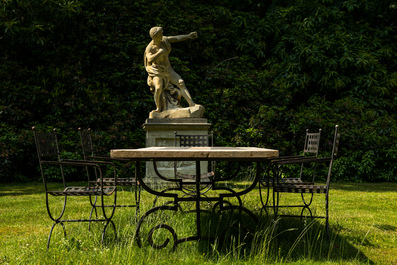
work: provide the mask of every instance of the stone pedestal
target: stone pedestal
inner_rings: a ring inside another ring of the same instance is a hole
[[[156,147],[175,146],[175,130],[180,134],[193,135],[208,135],[208,131],[211,125],[205,118],[183,118],[169,119],[165,118],[159,119],[153,119],[149,118],[143,126],[143,127],[146,132],[146,147]],[[160,173],[165,176],[171,178],[174,176],[174,161],[168,161],[166,162],[158,162],[157,167]],[[195,175],[195,162],[189,161],[177,163],[178,171],[182,173],[191,174]],[[151,183],[155,183],[160,181],[153,169],[153,162],[146,162],[146,182]],[[207,168],[207,162],[202,162],[201,167],[203,173]]]

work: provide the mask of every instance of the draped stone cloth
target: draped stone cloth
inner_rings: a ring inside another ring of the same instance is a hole
[[[159,65],[157,64],[148,65],[147,60],[146,51],[144,57],[144,62],[146,70],[148,74],[147,84],[149,85],[151,91],[154,95],[155,88],[153,82],[153,77],[159,77],[162,83],[163,92],[162,90],[160,109],[162,111],[170,109],[180,108],[181,94],[179,90],[170,83],[170,72],[174,70],[168,68],[172,67],[170,66]],[[162,43],[167,49],[171,49],[171,45],[166,38],[163,38]]]

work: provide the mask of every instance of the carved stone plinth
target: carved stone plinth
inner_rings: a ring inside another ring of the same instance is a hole
[[[192,107],[180,108],[171,109],[160,112],[156,112],[154,111],[150,112],[149,117],[149,119],[163,119],[161,118],[170,119],[193,118],[200,118],[204,116],[205,108],[201,105],[196,104],[196,105]]]
[[[211,124],[204,118],[189,118],[167,119],[168,118],[153,119],[149,118],[143,126],[143,127],[146,132],[146,147],[156,147],[175,146],[175,130],[180,134],[203,135],[207,135]],[[174,177],[174,161],[169,161],[167,162],[158,162],[157,166],[161,174],[167,177]],[[177,166],[178,166],[180,173],[195,174],[195,166],[194,162],[185,161],[187,162],[179,162]],[[150,182],[159,182],[160,180],[154,171],[152,162],[146,162],[146,178],[151,178]],[[207,169],[207,162],[202,162],[202,170]]]

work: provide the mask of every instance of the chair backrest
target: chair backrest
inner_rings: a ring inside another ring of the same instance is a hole
[[[53,131],[48,133],[46,132],[38,132],[35,127],[31,127],[34,133],[36,145],[37,152],[40,164],[43,158],[45,158],[49,159],[54,157],[59,161],[61,160],[58,142],[57,138],[56,129],[53,129]]]
[[[340,139],[341,135],[339,130],[339,126],[337,124],[335,127],[334,139],[332,152],[331,156],[333,160],[334,158],[334,157],[338,155]]]
[[[333,144],[332,150],[330,163],[329,168],[326,185],[329,187],[331,175],[333,164],[334,159],[337,155],[339,150],[339,146],[341,134],[340,133],[338,124],[337,126],[336,124],[335,128]]]
[[[57,137],[56,128],[51,132],[38,132],[35,127],[32,127],[34,134],[39,163],[40,168],[42,177],[44,184],[46,192],[47,190],[47,182],[44,171],[43,164],[46,161],[55,161],[55,163],[59,163],[60,172],[64,187],[66,187],[66,183],[64,175],[63,167],[60,163],[61,159],[61,155],[59,149],[58,141]]]
[[[175,134],[174,141],[174,146],[187,147],[204,147],[213,146],[213,132],[210,133],[206,135],[184,135],[178,134],[176,130],[174,133]],[[215,162],[210,162],[208,165],[208,170],[210,171],[214,171],[215,166]],[[174,172],[176,175],[177,169],[177,164],[178,163],[174,162]],[[178,144],[178,140],[179,138],[179,142]]]
[[[206,135],[184,135],[178,134],[175,130],[175,139],[174,137],[175,143],[174,141],[175,146],[178,146],[178,138],[179,140],[179,146],[182,147],[200,147],[213,146],[213,134],[212,132]]]
[[[92,141],[91,130],[90,128],[86,129],[79,128],[80,139],[81,141],[82,151],[84,159],[87,159],[87,156],[93,156],[95,151]]]
[[[306,129],[306,133],[304,146],[303,155],[304,156],[312,155],[313,156],[318,157],[319,151],[321,133],[322,129],[319,129],[318,133],[309,133],[309,129]],[[299,179],[302,179],[304,172],[304,165],[302,162],[300,172]],[[317,165],[315,163],[313,170],[312,177],[313,181],[314,181],[316,173],[316,169]]]
[[[318,133],[309,133],[309,131],[307,128],[306,133],[304,148],[304,152],[303,150],[304,155],[309,154],[315,154],[316,157],[318,157],[320,143],[321,131],[322,131],[320,128]]]

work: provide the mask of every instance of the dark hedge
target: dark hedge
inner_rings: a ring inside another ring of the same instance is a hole
[[[303,150],[303,136],[307,128],[313,131],[323,128],[322,151],[329,155],[334,125],[339,123],[342,134],[340,155],[335,164],[334,179],[356,181],[397,181],[396,89],[397,85],[397,57],[396,34],[397,2],[360,0],[336,1],[331,0],[283,1],[246,0],[232,1],[171,1],[118,0],[114,1],[63,1],[13,0],[3,1],[0,13],[0,182],[40,180],[31,126],[36,126],[44,130],[58,128],[62,145],[71,156],[79,155],[77,127],[90,127],[99,133],[98,144],[104,150],[120,147],[144,147],[145,138],[142,126],[150,111],[156,107],[146,82],[147,75],[143,66],[143,52],[150,39],[148,32],[152,26],[163,26],[166,35],[175,35],[198,31],[198,39],[173,44],[171,56],[172,65],[183,78],[195,101],[206,107],[206,115],[216,136],[216,145],[241,146],[259,146],[279,149],[281,155],[295,154]]]

